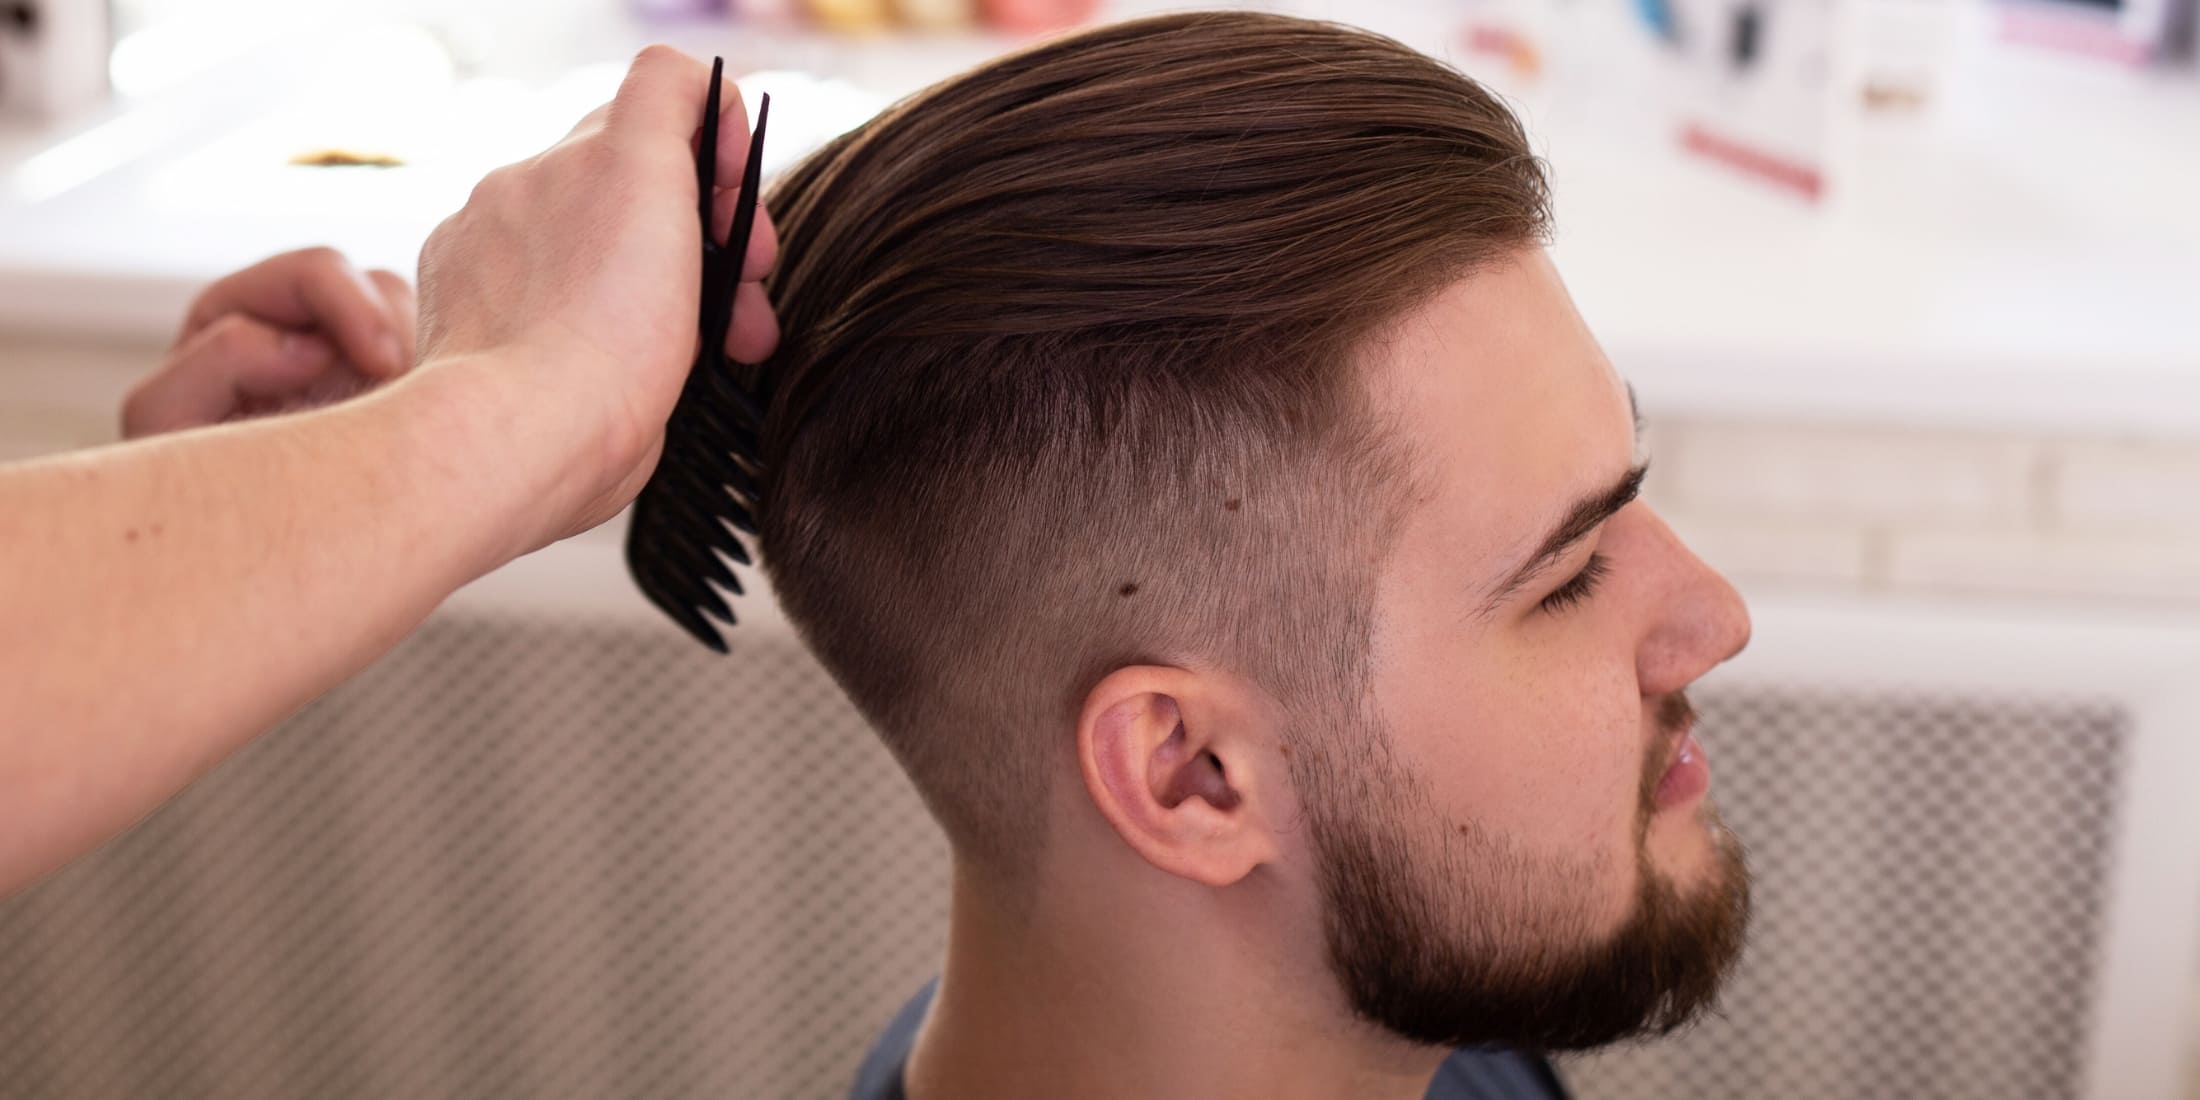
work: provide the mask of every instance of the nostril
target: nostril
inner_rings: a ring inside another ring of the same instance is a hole
[[[33,5],[23,0],[11,3],[0,3],[0,25],[25,35],[35,34],[38,28],[38,11]]]

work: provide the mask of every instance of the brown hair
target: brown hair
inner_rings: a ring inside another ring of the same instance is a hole
[[[1004,57],[903,101],[805,160],[767,200],[784,242],[773,288],[785,335],[763,370],[775,389],[764,448],[770,470],[761,541],[765,564],[785,612],[902,762],[966,863],[1012,872],[1038,851],[1051,760],[1091,686],[1113,668],[1143,661],[1232,670],[1313,713],[1362,690],[1372,584],[1400,481],[1354,364],[1367,337],[1473,267],[1544,234],[1546,182],[1513,116],[1472,80],[1389,39],[1340,26],[1251,13],[1195,13],[1110,25]]]

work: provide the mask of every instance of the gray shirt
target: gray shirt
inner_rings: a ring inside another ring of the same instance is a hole
[[[1567,1093],[1547,1061],[1539,1056],[1495,1048],[1457,1049],[1443,1062],[1425,1094],[1425,1100],[1568,1100]],[[851,1100],[906,1100],[902,1082],[903,1067],[936,988],[936,981],[925,986],[900,1010],[865,1059],[851,1093]]]

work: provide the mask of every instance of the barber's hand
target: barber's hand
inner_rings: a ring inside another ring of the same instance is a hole
[[[193,302],[179,337],[160,368],[133,387],[122,408],[123,436],[133,438],[268,413],[284,412],[337,402],[404,373],[413,363],[415,307],[413,290],[403,277],[385,270],[361,272],[336,251],[320,248],[282,254],[214,282]]]
[[[696,352],[701,255],[694,159],[711,67],[665,46],[638,55],[614,101],[583,119],[566,138],[541,155],[492,172],[426,244],[421,265],[421,384],[447,371],[496,376],[503,383],[479,388],[498,395],[503,453],[480,456],[479,461],[509,463],[551,457],[557,464],[550,497],[538,501],[522,551],[595,526],[616,514],[644,485],[661,447],[664,427]],[[774,227],[760,209],[745,260],[726,351],[737,361],[758,362],[777,344],[778,328],[760,284],[778,251]],[[714,231],[722,241],[732,220],[750,132],[740,94],[729,80],[722,93]]]

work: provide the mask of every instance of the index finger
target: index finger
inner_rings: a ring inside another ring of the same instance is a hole
[[[606,113],[609,130],[648,139],[667,139],[685,142],[695,131],[705,110],[710,66],[669,46],[652,45],[638,53]]]
[[[643,50],[636,58],[608,110],[607,123],[613,132],[634,134],[647,139],[676,138],[691,147],[707,107],[711,66],[670,47],[658,45]],[[716,175],[722,188],[737,185],[745,166],[750,134],[748,115],[739,87],[733,79],[721,81],[720,135],[716,158]]]

